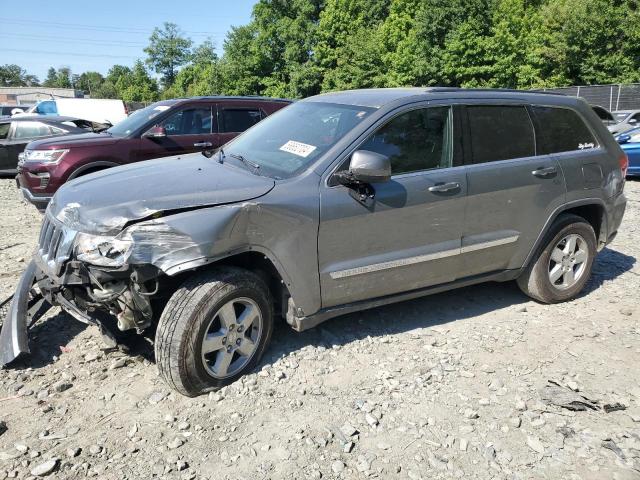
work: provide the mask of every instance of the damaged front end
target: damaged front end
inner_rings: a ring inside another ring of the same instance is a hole
[[[74,231],[47,212],[42,226],[37,249],[33,259],[23,274],[7,311],[0,334],[0,365],[4,366],[29,351],[28,328],[54,304],[79,321],[99,326],[102,332],[113,340],[113,335],[100,319],[105,317],[96,313],[102,312],[114,316],[121,331],[134,329],[139,333],[151,325],[153,314],[150,298],[158,293],[161,271],[152,265],[132,265],[128,263],[132,241],[119,238],[85,234]]]

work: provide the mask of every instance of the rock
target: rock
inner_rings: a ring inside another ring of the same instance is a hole
[[[345,465],[342,461],[338,460],[336,460],[331,464],[331,468],[334,473],[334,474],[338,474],[344,471],[345,467]]]
[[[95,352],[90,352],[85,355],[84,358],[85,362],[91,362],[97,360],[100,356],[100,352],[97,352],[93,351]]]
[[[488,445],[485,449],[483,453],[483,457],[489,462],[494,461],[496,457],[496,451],[493,445]]]
[[[522,421],[520,417],[511,417],[509,421],[510,425],[515,428],[519,428],[521,425]]]
[[[21,453],[23,453],[23,454],[28,452],[29,448],[28,446],[24,444],[23,444],[18,443],[14,444],[15,449]]]
[[[170,449],[176,449],[180,447],[184,444],[184,441],[180,438],[177,437],[175,438],[167,444],[167,447]]]
[[[81,448],[77,447],[71,447],[66,450],[67,457],[73,458],[79,456],[81,452]]]
[[[183,431],[187,430],[190,428],[190,424],[187,422],[182,422],[177,425],[178,430]]]
[[[350,453],[352,450],[354,446],[354,443],[350,441],[346,443],[345,443],[343,447],[343,452],[346,453]]]
[[[0,421],[0,436],[2,436],[8,429],[6,422],[2,421]]]
[[[479,416],[478,412],[472,409],[465,409],[464,413],[464,417],[467,419],[475,419],[479,418]]]
[[[577,382],[573,381],[570,381],[566,383],[566,386],[570,389],[575,392],[577,392],[580,390],[578,385]]]
[[[632,316],[634,312],[635,311],[631,308],[622,308],[619,310],[622,315],[628,316]]]
[[[30,470],[31,475],[39,477],[47,476],[56,470],[58,466],[59,462],[59,458],[54,458],[38,465]]]
[[[123,357],[116,360],[109,366],[109,369],[112,370],[119,369],[125,367],[127,364],[127,359]]]
[[[541,441],[536,437],[528,436],[527,439],[527,444],[531,449],[540,454],[544,454],[545,448]]]
[[[160,403],[167,395],[165,392],[157,391],[152,393],[148,399],[149,403],[153,405]]]
[[[185,461],[177,461],[176,463],[176,467],[178,471],[182,471],[188,468],[188,463]]]
[[[527,409],[527,405],[525,401],[521,399],[518,399],[516,402],[515,406],[516,410],[521,411],[526,411]]]
[[[71,388],[72,388],[73,384],[63,381],[61,381],[56,383],[53,387],[55,391],[61,393]]]
[[[359,431],[349,423],[345,423],[341,428],[340,426],[340,430],[347,438],[356,435]]]
[[[468,447],[468,440],[464,438],[462,438],[459,443],[459,447],[461,451],[467,451]]]
[[[365,416],[366,423],[370,425],[368,426],[374,427],[379,424],[379,422],[378,418],[373,415],[369,413],[368,412]]]
[[[97,455],[101,453],[103,449],[100,445],[91,445],[89,448],[89,452],[93,455]]]

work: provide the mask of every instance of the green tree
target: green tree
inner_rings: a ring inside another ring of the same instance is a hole
[[[93,71],[87,71],[80,74],[74,82],[75,88],[82,90],[87,94],[93,96],[97,90],[101,87],[105,80],[105,79],[101,73]]]
[[[181,32],[177,25],[169,22],[165,22],[162,28],[155,28],[149,40],[149,44],[144,50],[148,57],[146,63],[162,76],[163,85],[167,87],[171,86],[174,81],[179,67],[187,63],[191,57],[191,50],[192,42],[190,39],[183,37]]]
[[[0,86],[12,87],[23,86],[37,86],[39,82],[36,76],[28,74],[25,70],[18,65],[14,64],[6,64],[0,66]]]
[[[219,94],[223,89],[222,75],[219,63],[219,59],[212,41],[206,40],[194,50],[191,64],[184,67],[179,71],[172,87],[163,92],[163,98],[169,98],[183,96],[195,96]]]
[[[72,73],[70,67],[61,67],[56,70],[54,67],[50,67],[48,71],[46,80],[43,82],[43,86],[47,87],[56,88],[72,88]]]

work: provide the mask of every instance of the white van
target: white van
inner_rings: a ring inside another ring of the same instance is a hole
[[[96,99],[74,98],[57,98],[55,99],[41,101],[29,109],[25,114],[52,115],[57,115],[74,117],[99,123],[109,123],[113,126],[127,117],[127,112],[125,104],[122,100],[114,99]]]

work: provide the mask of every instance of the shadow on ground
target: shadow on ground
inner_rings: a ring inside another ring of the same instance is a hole
[[[418,329],[442,325],[455,321],[478,316],[500,309],[528,302],[529,298],[522,294],[515,282],[497,283],[493,282],[454,290],[447,292],[342,316],[332,319],[313,329],[300,333],[295,332],[282,321],[277,321],[270,348],[258,368],[270,364],[294,351],[309,345],[330,347],[334,345],[343,345],[368,337],[391,335]],[[46,320],[40,321],[32,328],[30,336],[31,355],[14,363],[13,368],[39,368],[51,363],[60,354],[60,350],[87,327],[63,312],[59,312]],[[593,275],[583,295],[588,295],[607,281],[611,281],[633,267],[637,259],[606,247],[599,255],[594,265]],[[153,361],[153,329],[143,336],[127,332],[120,334],[118,339],[131,355],[139,355]],[[95,334],[99,335],[99,329],[95,328]]]

